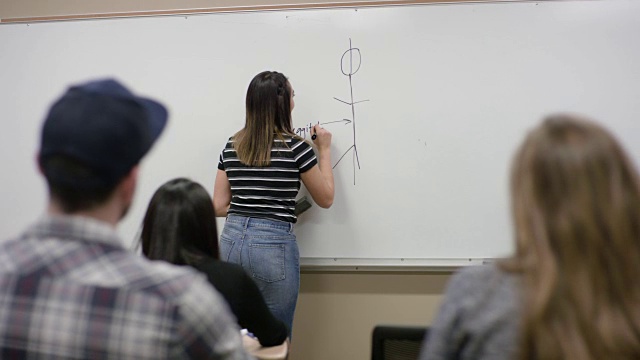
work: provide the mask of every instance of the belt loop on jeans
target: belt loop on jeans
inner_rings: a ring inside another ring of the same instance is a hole
[[[291,223],[290,221],[289,226],[289,233],[292,234],[293,232],[294,227],[294,223]]]
[[[243,230],[246,231],[249,225],[250,218],[249,217],[245,217],[244,221],[244,225]]]

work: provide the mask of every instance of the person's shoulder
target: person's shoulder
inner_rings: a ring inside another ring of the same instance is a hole
[[[512,286],[515,280],[515,275],[510,274],[502,270],[495,264],[490,264],[486,265],[465,267],[454,274],[451,279],[448,286],[449,291],[457,293],[474,294],[482,295],[484,293],[494,291],[499,287]]]
[[[16,255],[18,255],[26,253],[25,248],[25,242],[18,239],[14,237],[6,240],[0,241],[0,272],[9,272],[13,271],[20,270],[20,257]],[[30,262],[33,262],[33,256],[30,260]]]
[[[500,311],[509,312],[517,308],[518,298],[518,279],[517,275],[506,272],[500,269],[498,265],[494,264],[487,265],[468,267],[461,270],[452,277],[447,288],[447,295],[448,301],[456,302],[461,307],[473,312],[483,309],[502,308]]]
[[[196,269],[189,266],[177,266],[161,261],[149,261],[149,270],[151,268],[150,283],[140,289],[141,291],[152,292],[161,297],[168,302],[179,308],[181,312],[202,313],[210,312],[215,313],[228,311],[226,304],[220,295],[214,288],[204,274]]]
[[[159,279],[168,279],[188,277],[199,274],[194,270],[188,266],[175,265],[165,261],[159,260],[150,260],[142,256],[138,256],[139,260],[141,266],[145,267],[151,277]]]
[[[17,237],[10,237],[12,238],[8,238],[0,240],[0,253],[3,254],[9,254],[13,249],[17,247],[21,247],[23,241]]]
[[[505,277],[509,276],[508,274],[499,269],[497,265],[493,264],[485,264],[487,265],[471,266],[465,267],[456,272],[453,277],[456,281],[473,284],[477,284],[479,282],[490,280],[492,279]]]
[[[162,261],[155,261],[149,260],[137,255],[137,259],[133,259],[132,265],[132,271],[129,272],[128,288],[133,291],[138,291],[152,293],[163,298],[167,301],[172,302],[178,302],[180,298],[184,296],[185,292],[192,291],[200,291],[200,288],[208,286],[204,275],[189,266],[178,266]]]

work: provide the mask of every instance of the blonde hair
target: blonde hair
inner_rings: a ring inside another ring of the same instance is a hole
[[[640,183],[636,171],[621,147],[605,129],[588,120],[568,115],[554,115],[545,119],[542,124],[530,133],[516,155],[512,170],[512,210],[515,224],[516,248],[514,256],[500,264],[503,270],[522,273],[524,301],[519,358],[523,360],[540,359],[575,359],[579,360],[640,359],[640,221]]]

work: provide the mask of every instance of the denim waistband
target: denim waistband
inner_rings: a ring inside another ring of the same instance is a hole
[[[283,230],[288,232],[293,233],[294,224],[287,222],[278,220],[262,218],[251,217],[247,217],[236,215],[228,215],[226,219],[227,222],[238,224],[243,226],[245,229],[253,227],[271,228]]]

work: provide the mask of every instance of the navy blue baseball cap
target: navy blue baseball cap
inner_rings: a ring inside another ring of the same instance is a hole
[[[39,162],[45,176],[50,182],[74,188],[93,189],[109,187],[116,184],[135,167],[149,150],[165,128],[168,116],[167,109],[157,101],[137,96],[114,79],[105,79],[72,86],[52,106],[47,116],[42,129]],[[58,158],[69,159],[89,170],[89,174],[81,174],[70,172],[56,165],[56,161],[49,161]]]

